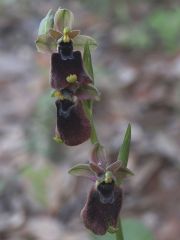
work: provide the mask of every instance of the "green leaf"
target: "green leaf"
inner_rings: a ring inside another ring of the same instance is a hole
[[[46,34],[48,34],[49,30],[53,28],[54,24],[54,14],[52,10],[53,9],[50,9],[47,14],[41,21],[39,26],[38,35],[38,36]]]
[[[59,31],[63,32],[64,28],[68,28],[71,29],[72,27],[72,26],[74,19],[73,13],[69,10],[67,9],[63,9],[59,8],[56,12],[54,18],[54,24],[57,31]]]
[[[122,220],[122,226],[124,238],[124,240],[154,240],[153,235],[149,229],[140,221],[135,219],[124,219],[126,220]],[[91,239],[94,240],[114,240],[115,238],[115,234],[113,234],[107,233],[107,234],[103,236],[91,235]]]
[[[73,40],[73,45],[75,49],[80,49],[84,48],[84,47],[86,44],[86,42],[89,46],[89,48],[94,49],[97,47],[97,43],[95,39],[89,36],[83,35],[77,35]]]
[[[76,165],[69,170],[68,173],[75,176],[79,176],[91,178],[94,174],[92,170],[89,165],[90,164],[78,164]]]
[[[44,34],[39,36],[38,37],[36,41],[36,47],[38,51],[38,52],[47,53],[51,53],[56,51],[57,47],[56,41],[50,36],[48,34]]]
[[[125,134],[123,142],[120,148],[119,155],[118,153],[118,158],[122,163],[125,168],[127,166],[129,154],[131,141],[131,125],[129,124]]]
[[[127,240],[153,240],[153,236],[150,230],[140,221],[136,219],[127,219],[123,221],[122,222],[122,226],[124,235],[124,239]]]

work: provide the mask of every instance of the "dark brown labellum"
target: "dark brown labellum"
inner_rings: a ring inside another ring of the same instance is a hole
[[[86,227],[93,232],[98,235],[103,235],[108,231],[109,227],[111,227],[116,228],[117,226],[118,218],[120,211],[122,203],[122,190],[118,187],[115,186],[113,191],[114,193],[114,200],[112,204],[111,203],[107,203],[105,204],[100,201],[99,192],[94,188],[92,188],[88,196],[87,202],[81,212],[81,215],[83,219],[83,221]],[[107,192],[111,192],[113,186],[109,186],[109,190]],[[103,189],[101,192],[106,192],[106,190],[104,191],[104,187],[102,187]]]

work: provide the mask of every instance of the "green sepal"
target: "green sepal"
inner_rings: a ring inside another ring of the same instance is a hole
[[[59,8],[56,12],[54,18],[54,22],[55,28],[58,32],[59,31],[63,33],[64,28],[67,28],[72,29],[72,26],[74,19],[73,13],[69,10],[67,9],[63,9]]]
[[[57,46],[56,42],[51,36],[47,34],[45,34],[38,36],[38,37],[35,43],[36,43],[36,47],[38,51],[38,52],[47,53],[51,53],[56,52]]]
[[[50,28],[51,29],[52,29],[54,25],[54,14],[52,10],[53,9],[50,9],[47,14],[41,21],[39,26],[38,35],[38,36],[46,34],[48,34]]]
[[[129,154],[131,141],[131,126],[129,123],[124,137],[123,142],[120,148],[120,150],[118,156],[118,160],[122,162],[122,166],[127,167]]]
[[[79,50],[83,49],[86,43],[89,45],[89,48],[94,49],[97,47],[97,43],[95,39],[89,36],[83,35],[77,35],[77,36],[73,38],[73,45],[75,49],[81,49]]]
[[[75,176],[80,176],[84,177],[91,178],[94,174],[92,170],[89,165],[90,164],[78,164],[76,165],[69,170],[68,173]]]
[[[76,95],[79,99],[84,100],[90,99],[92,100],[99,101],[100,99],[100,93],[98,89],[93,85],[91,84],[87,84],[89,85],[85,85],[81,87],[76,91]]]

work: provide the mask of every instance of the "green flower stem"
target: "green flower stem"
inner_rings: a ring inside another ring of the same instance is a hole
[[[93,116],[93,101],[89,100],[85,101],[84,102],[84,108],[86,112],[88,117],[91,124],[91,143],[94,145],[98,143],[100,145],[101,145],[99,141],[98,137],[94,123]],[[126,131],[125,138],[121,147],[121,149],[118,158],[121,162],[122,161],[124,166],[127,166],[129,152],[131,137],[131,126],[129,125]],[[87,72],[91,77],[93,80],[93,85],[94,83],[94,75],[92,62],[91,55],[88,42],[85,43],[84,49],[83,60],[85,68]],[[118,226],[118,231],[114,234],[116,234],[116,240],[124,240],[122,229],[121,221],[119,217]]]
[[[91,133],[90,140],[91,138],[91,143],[94,145],[98,143],[100,144],[96,130],[94,123],[92,110],[93,108],[93,103],[90,99],[90,102],[89,100],[85,100],[83,103],[83,106],[87,116],[90,122],[91,126]]]
[[[100,144],[97,134],[96,129],[94,123],[93,117],[91,115],[90,119],[92,131],[91,132],[91,142],[92,144],[96,144],[99,143]]]
[[[121,220],[119,217],[118,226],[118,231],[114,234],[116,234],[116,240],[124,240],[122,228]]]

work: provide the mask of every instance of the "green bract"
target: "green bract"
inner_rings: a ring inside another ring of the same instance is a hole
[[[90,46],[89,41],[85,41],[87,42],[84,42],[84,46],[83,59],[84,65],[87,72],[94,81],[94,75],[92,63],[91,54],[89,47]]]
[[[119,154],[118,155],[118,159],[122,162],[123,166],[127,167],[125,166],[127,166],[129,154],[131,141],[131,125],[129,124],[126,130],[123,142],[120,148]]]

